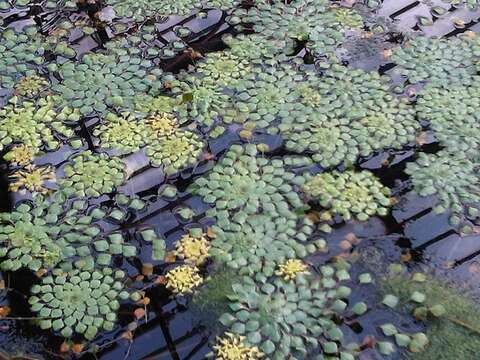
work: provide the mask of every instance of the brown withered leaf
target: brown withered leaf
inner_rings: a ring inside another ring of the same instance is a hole
[[[70,351],[70,344],[65,341],[61,344],[60,348],[60,352],[62,353],[66,353]]]
[[[79,354],[83,351],[84,347],[84,344],[80,343],[74,343],[71,348],[72,350],[75,354]]]
[[[166,254],[165,258],[165,262],[170,263],[175,263],[176,261],[176,256],[171,252],[170,252]]]
[[[122,333],[121,337],[129,341],[132,341],[134,337],[134,335],[132,331],[126,331]]]
[[[134,312],[135,317],[138,319],[140,319],[144,317],[145,315],[145,310],[142,308],[137,308]]]
[[[152,263],[143,263],[142,266],[142,274],[145,276],[151,276],[153,273],[154,267]]]

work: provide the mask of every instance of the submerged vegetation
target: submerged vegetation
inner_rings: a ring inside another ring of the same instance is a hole
[[[333,2],[325,0],[261,1],[207,0],[196,3],[187,0],[109,1],[0,2],[0,15],[28,7],[37,25],[11,28],[5,19],[0,37],[0,150],[14,205],[12,210],[0,213],[0,269],[10,276],[31,272],[37,276],[23,284],[35,324],[63,339],[62,353],[96,353],[124,338],[131,345],[137,328],[149,323],[151,313],[160,318],[164,338],[171,314],[180,314],[191,307],[200,319],[208,316],[208,345],[214,358],[228,360],[280,359],[357,359],[365,349],[387,358],[398,350],[419,359],[441,358],[455,349],[467,360],[480,352],[479,339],[464,340],[477,324],[475,305],[434,281],[418,275],[412,280],[389,278],[384,281],[385,297],[372,301],[375,277],[348,263],[360,241],[374,241],[368,235],[360,239],[354,231],[370,227],[375,219],[387,225],[398,219],[391,215],[407,190],[432,200],[435,214],[448,213],[453,230],[461,234],[478,233],[479,209],[479,39],[471,32],[439,39],[422,35],[420,31],[400,35],[391,31],[394,25],[371,10],[381,6],[382,1]],[[371,50],[383,60],[372,69],[344,60],[346,46],[376,37],[387,47]],[[422,331],[399,327],[396,320],[363,328],[362,321],[377,309],[389,310],[382,316],[399,315],[405,322],[422,321]],[[432,13],[441,18],[449,6],[475,8],[476,1],[444,1],[445,7],[432,7]],[[52,28],[40,26],[45,8],[64,20],[52,20]],[[336,230],[345,224],[353,229],[338,242]],[[209,16],[220,16],[222,26],[211,25]],[[3,283],[4,292],[20,292]],[[411,261],[411,254],[402,254],[403,261]],[[0,305],[0,322],[6,308]],[[416,19],[424,27],[428,19]],[[205,21],[207,29],[195,29]]]

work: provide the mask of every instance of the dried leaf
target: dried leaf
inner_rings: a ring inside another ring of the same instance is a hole
[[[70,351],[70,344],[64,341],[61,345],[60,348],[60,352],[62,353],[66,353]]]
[[[131,331],[126,331],[122,333],[121,337],[130,341],[132,341],[134,336],[133,332]]]
[[[158,284],[159,284],[163,285],[167,283],[167,280],[165,276],[159,276],[155,279],[155,283]]]
[[[170,263],[175,263],[176,261],[176,256],[171,252],[169,253],[167,253],[165,257],[165,262]]]
[[[142,308],[137,308],[134,312],[135,317],[138,319],[140,319],[144,317],[145,315],[145,310]]]
[[[8,306],[4,306],[0,307],[0,317],[4,317],[9,315],[11,311],[11,308]]]
[[[142,266],[142,274],[145,276],[151,276],[153,273],[154,268],[153,264],[149,263],[143,263]]]
[[[72,348],[72,351],[76,354],[78,354],[82,352],[84,348],[84,344],[80,343],[74,343],[71,348]]]

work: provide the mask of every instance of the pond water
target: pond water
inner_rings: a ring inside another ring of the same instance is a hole
[[[299,0],[288,2],[210,0],[196,3],[185,1],[16,1],[0,1],[0,212],[1,272],[0,357],[7,359],[204,359],[210,356],[219,359],[425,359],[452,358],[475,359],[480,350],[478,318],[451,312],[450,291],[458,295],[461,309],[475,309],[479,285],[479,202],[480,90],[477,84],[480,44],[476,36],[480,14],[477,1]],[[428,297],[438,284],[446,299]],[[456,325],[447,336],[437,330]]]

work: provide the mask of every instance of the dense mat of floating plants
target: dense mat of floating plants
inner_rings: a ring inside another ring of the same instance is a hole
[[[405,82],[392,88],[391,78],[344,65],[336,55],[347,41],[366,37],[365,8],[360,3],[348,9],[326,0],[255,1],[247,6],[236,1],[128,1],[106,0],[116,16],[135,23],[135,27],[106,43],[102,48],[80,55],[66,42],[73,25],[65,21],[56,33],[45,35],[34,27],[2,30],[0,37],[0,86],[7,90],[7,102],[0,110],[0,150],[9,167],[10,189],[19,199],[11,212],[0,214],[0,268],[6,272],[25,268],[44,276],[32,288],[28,304],[40,319],[39,326],[67,338],[80,335],[91,341],[102,331],[114,331],[120,304],[140,301],[143,295],[132,287],[125,271],[114,268],[116,260],[134,258],[142,247],[150,248],[152,261],[167,263],[164,239],[151,228],[122,229],[120,224],[146,210],[158,197],[175,198],[176,190],[171,183],[158,195],[147,199],[123,192],[133,172],[127,158],[136,153],[167,175],[168,181],[207,158],[208,141],[236,131],[242,140],[225,151],[209,171],[192,179],[187,192],[200,197],[209,208],[205,214],[213,221],[212,227],[190,227],[167,256],[176,259],[157,286],[164,286],[174,297],[189,296],[208,288],[210,280],[204,273],[228,268],[238,275],[229,282],[228,311],[218,315],[219,337],[212,342],[212,353],[220,360],[325,358],[347,360],[356,358],[362,348],[343,339],[342,319],[358,317],[369,309],[365,301],[349,299],[356,288],[372,282],[369,273],[352,280],[346,261],[314,267],[307,257],[328,250],[328,243],[322,236],[339,223],[387,215],[395,201],[391,192],[371,171],[359,170],[358,161],[382,151],[409,148],[421,152],[415,142],[426,121],[443,149],[435,154],[420,153],[406,168],[414,191],[421,196],[437,195],[436,212],[450,212],[452,224],[468,233],[479,216],[478,156],[480,100],[477,74],[480,57],[480,41],[471,33],[448,39],[429,39],[420,35],[393,49],[390,60],[397,65],[392,73],[403,77]],[[163,46],[156,41],[157,31],[148,20],[171,15],[184,16],[210,8],[228,11],[228,22],[240,33],[223,37],[227,49],[207,55],[187,69],[175,74],[163,72],[158,62],[184,52],[189,29],[176,28],[180,39]],[[429,343],[424,334],[403,334],[390,324],[381,325],[386,339],[375,344],[380,353],[388,356],[403,346],[416,353]],[[272,155],[268,145],[256,140],[258,134],[280,137],[288,156]],[[39,6],[35,1],[0,1],[0,10]],[[37,160],[59,149],[65,158],[58,164],[39,164]],[[67,11],[77,8],[74,2],[45,1],[45,8]],[[95,119],[88,142],[76,134],[86,120]],[[404,91],[408,85],[418,85],[418,100],[413,104]],[[444,1],[446,8],[450,4],[476,9],[477,1]],[[293,55],[303,46],[313,58],[313,64]],[[387,295],[381,306],[396,307],[396,298]],[[307,214],[309,209],[319,210],[319,221],[313,221]],[[376,8],[381,1],[365,1],[366,6]],[[87,34],[95,30],[85,25],[80,30]]]

